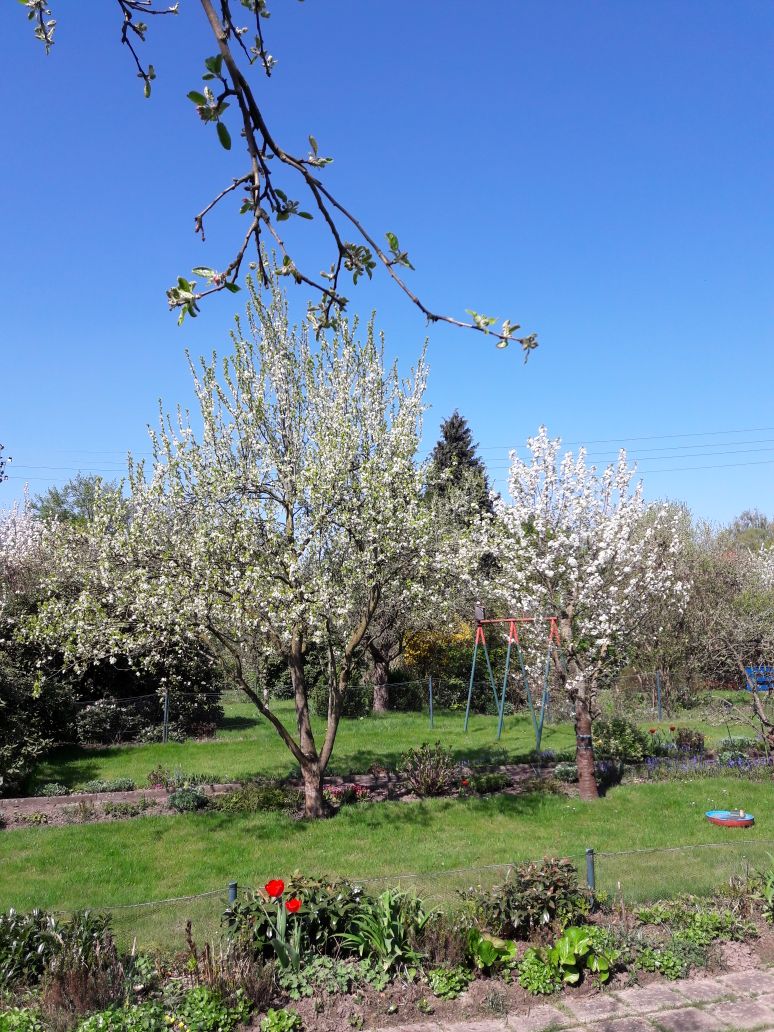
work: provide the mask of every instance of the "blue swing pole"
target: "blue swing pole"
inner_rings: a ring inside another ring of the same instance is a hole
[[[548,688],[552,640],[550,636],[546,657],[544,672],[544,679],[539,722],[536,728],[536,751],[539,752],[541,743],[545,717],[549,699],[549,693]]]
[[[512,644],[513,642],[513,623],[509,627],[509,632],[502,692],[499,705],[498,722],[497,740],[500,740],[503,728],[504,718],[504,708],[506,696],[506,691],[509,673]]]
[[[489,656],[487,644],[482,631],[482,643],[487,666],[489,680],[492,690],[496,709],[499,713],[500,703],[500,699],[497,690]]]
[[[478,649],[480,633],[483,636],[483,630],[477,626],[469,684],[469,688],[467,700],[464,724],[464,732],[467,732],[473,689]]]

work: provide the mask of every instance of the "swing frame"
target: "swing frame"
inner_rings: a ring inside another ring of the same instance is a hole
[[[497,741],[501,738],[504,721],[504,707],[513,646],[515,645],[526,696],[535,735],[535,749],[539,752],[549,698],[548,688],[552,645],[559,650],[561,644],[557,616],[539,617],[514,617],[483,619],[476,619],[476,629],[464,725],[464,732],[468,731],[469,718],[479,646],[483,649],[488,675],[498,714]],[[548,622],[548,644],[544,669],[543,685],[539,711],[536,711],[519,639],[519,624],[536,624]],[[496,686],[486,639],[485,625],[508,624],[508,631],[505,667],[501,692]]]

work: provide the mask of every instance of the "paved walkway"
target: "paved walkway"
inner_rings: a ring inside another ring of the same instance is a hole
[[[755,1030],[774,1032],[774,973],[755,970],[724,975],[716,978],[690,979],[647,987],[610,991],[574,1000],[571,992],[564,993],[558,1004],[536,1004],[529,1012],[509,1014],[507,1018],[453,1023],[426,1022],[412,1025],[392,1026],[390,1032],[544,1032],[654,1032],[749,1032]]]

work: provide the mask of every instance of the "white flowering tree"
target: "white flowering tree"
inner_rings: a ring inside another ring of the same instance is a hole
[[[55,636],[73,664],[121,653],[140,666],[195,642],[211,656],[225,660],[237,683],[276,730],[300,766],[304,781],[306,815],[315,818],[324,812],[322,780],[334,746],[345,695],[356,660],[383,608],[424,606],[445,572],[436,523],[421,498],[423,472],[414,464],[421,426],[426,371],[423,359],[409,380],[383,367],[383,347],[370,324],[361,343],[354,328],[343,325],[337,336],[311,342],[305,328],[291,329],[283,296],[275,288],[267,307],[252,290],[245,333],[238,321],[229,358],[191,365],[200,413],[200,432],[184,412],[164,419],[152,438],[155,458],[151,469],[130,465],[130,520],[121,519],[114,496],[99,497],[94,520],[85,530],[87,555],[84,591],[65,604],[53,598],[39,622],[38,633]],[[267,706],[250,673],[257,656],[280,655],[288,666],[295,699],[296,727],[290,728]],[[328,724],[319,743],[313,734],[303,660],[311,647],[325,654],[329,676]]]
[[[500,564],[492,590],[513,615],[556,617],[562,647],[555,657],[555,674],[574,709],[577,759],[581,798],[597,797],[591,723],[598,714],[596,700],[601,676],[622,663],[654,606],[683,605],[687,590],[676,574],[679,540],[667,508],[653,507],[646,512],[640,485],[632,486],[634,473],[622,452],[617,463],[600,471],[587,464],[585,450],[560,456],[561,440],[551,440],[544,426],[528,442],[530,461],[512,455],[509,479],[510,501],[495,500],[494,547]]]

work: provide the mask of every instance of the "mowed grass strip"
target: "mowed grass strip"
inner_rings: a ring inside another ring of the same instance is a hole
[[[225,721],[213,740],[94,748],[66,747],[55,750],[37,768],[27,787],[31,795],[45,782],[59,782],[73,788],[90,780],[130,777],[141,787],[147,784],[148,773],[159,764],[188,773],[209,774],[221,780],[259,775],[282,776],[297,773],[297,767],[275,731],[250,703],[229,703],[225,708]],[[472,715],[468,733],[463,732],[463,712],[443,712],[436,715],[432,730],[426,714],[408,712],[356,720],[342,719],[329,773],[365,772],[374,762],[395,768],[406,750],[426,742],[441,741],[460,760],[466,759],[476,763],[501,763],[525,758],[534,748],[534,734],[529,716],[522,714],[506,718],[502,740],[496,742],[496,716]],[[574,749],[574,729],[569,722],[545,727],[541,748],[558,752]],[[709,724],[698,716],[649,724],[667,733],[670,722],[692,727],[704,733],[709,743],[727,735],[726,727]],[[289,729],[296,729],[292,701],[275,702],[275,710]],[[313,720],[315,734],[320,741],[324,733],[324,721]],[[750,727],[730,725],[733,734],[750,734]]]
[[[456,868],[504,864],[545,855],[573,855],[581,868],[584,848],[592,847],[600,853],[626,851],[626,856],[597,856],[599,886],[630,899],[651,899],[683,892],[712,892],[732,874],[764,862],[774,840],[774,829],[767,825],[772,796],[771,785],[726,778],[621,786],[597,803],[583,804],[576,799],[542,793],[404,803],[363,804],[343,809],[333,820],[306,823],[274,812],[234,817],[211,813],[140,819],[114,823],[6,831],[0,835],[0,908],[40,906],[53,909],[102,908],[222,889],[232,880],[249,887],[298,870],[310,874],[339,875],[365,881],[381,878],[415,889],[435,902],[451,898],[458,887],[503,876],[489,870],[451,874]],[[141,946],[179,947],[186,918],[198,920],[203,934],[215,934],[223,904],[223,898],[114,912],[114,920],[123,942],[136,935]],[[744,831],[717,828],[705,822],[704,810],[741,806],[758,815],[757,827]],[[711,846],[668,853],[627,852],[707,843]]]

